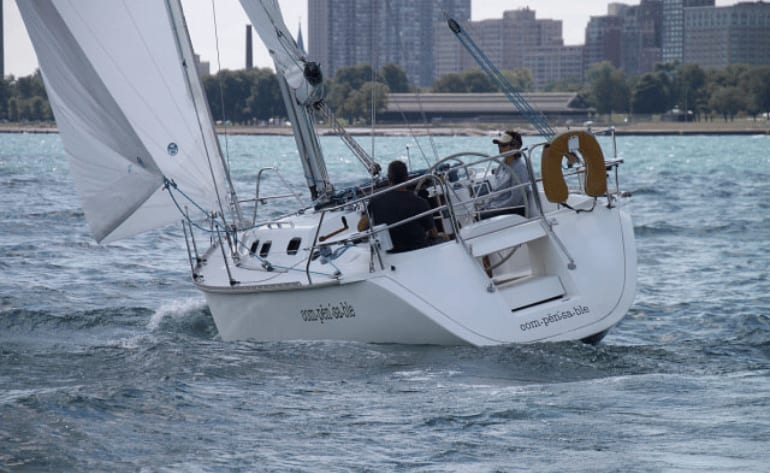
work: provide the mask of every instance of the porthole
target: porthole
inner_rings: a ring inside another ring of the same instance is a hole
[[[293,238],[292,238],[288,244],[287,249],[287,254],[290,255],[296,255],[300,247],[301,242],[301,238],[297,237]]]
[[[262,245],[259,254],[260,257],[267,257],[270,251],[272,243],[271,241],[265,241]]]

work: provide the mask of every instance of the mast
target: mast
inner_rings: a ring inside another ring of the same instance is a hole
[[[308,187],[313,201],[326,200],[333,194],[333,187],[329,179],[325,163],[316,132],[309,106],[304,106],[299,102],[295,90],[290,87],[285,77],[280,74],[277,78],[290,122],[293,128],[295,140],[304,170]]]

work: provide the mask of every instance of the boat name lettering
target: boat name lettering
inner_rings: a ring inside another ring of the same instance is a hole
[[[539,319],[536,319],[525,322],[520,325],[520,330],[525,331],[543,327],[547,327],[551,324],[555,323],[578,316],[590,313],[590,308],[587,306],[573,306],[572,310],[566,310],[548,314]]]
[[[317,321],[323,324],[325,321],[346,318],[352,318],[356,316],[354,308],[350,303],[344,301],[337,304],[332,304],[320,305],[316,308],[300,310],[302,320],[306,322],[313,322]]]

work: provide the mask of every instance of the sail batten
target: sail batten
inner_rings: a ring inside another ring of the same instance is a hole
[[[174,14],[181,14],[181,8],[175,11],[162,2],[151,0],[118,1],[114,0],[32,0],[17,3],[39,59],[42,73],[64,145],[70,158],[72,173],[90,229],[98,241],[111,241],[166,225],[181,219],[176,205],[163,189],[164,176],[171,179],[202,208],[221,210],[217,190],[224,190],[224,170],[211,118],[202,96],[191,92],[184,64],[194,64],[191,47],[187,52],[177,46]]]

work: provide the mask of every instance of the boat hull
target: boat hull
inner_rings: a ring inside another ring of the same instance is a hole
[[[205,294],[220,335],[224,340],[251,339],[264,341],[287,340],[345,340],[380,343],[455,345],[466,344],[479,346],[503,344],[590,339],[608,331],[622,319],[633,301],[635,290],[636,253],[630,216],[620,209],[602,207],[587,215],[564,211],[555,220],[554,231],[525,245],[535,263],[532,274],[506,282],[495,282],[461,242],[453,241],[409,253],[384,255],[383,266],[349,278],[344,275],[336,279],[297,287],[275,287],[239,285],[228,287],[197,284]],[[571,270],[567,253],[574,258],[575,267]],[[566,253],[556,244],[557,238],[565,245]]]

